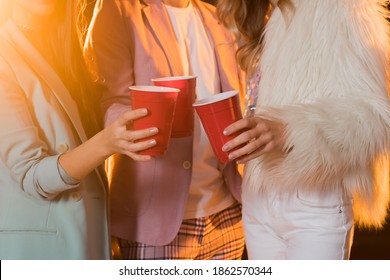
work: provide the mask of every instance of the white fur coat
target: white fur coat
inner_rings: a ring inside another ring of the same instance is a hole
[[[389,64],[389,26],[385,17],[384,0],[293,0],[295,12],[284,17],[277,7],[273,13],[266,28],[264,40],[264,49],[260,64],[261,79],[256,113],[271,118],[279,119],[287,124],[287,139],[286,148],[293,147],[289,154],[267,154],[249,162],[246,167],[244,187],[257,191],[277,188],[281,192],[292,192],[298,188],[307,188],[311,191],[330,191],[334,188],[342,188],[353,195],[356,220],[358,224],[368,226],[380,226],[385,219],[389,200],[389,174],[390,108],[387,90],[387,75]]]

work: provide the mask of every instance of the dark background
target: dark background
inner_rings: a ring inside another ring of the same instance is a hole
[[[379,230],[355,229],[354,239],[351,254],[351,260],[390,260],[390,217],[388,217],[387,222],[383,229]],[[94,4],[97,0],[88,0],[88,4],[86,12],[86,15],[89,19],[92,15],[93,9]],[[217,0],[206,0],[203,2],[208,2],[214,4]],[[390,8],[390,5],[387,7]]]

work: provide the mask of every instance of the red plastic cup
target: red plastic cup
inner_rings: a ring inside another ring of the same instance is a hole
[[[223,134],[224,129],[231,124],[242,118],[241,107],[240,109],[239,91],[233,90],[234,91],[229,91],[218,94],[196,101],[193,105],[200,119],[215,153],[221,162],[229,162],[228,153],[222,151],[223,145],[237,136],[240,132],[227,136]]]
[[[133,129],[136,130],[144,129],[153,127],[157,127],[159,131],[158,134],[139,140],[140,141],[144,141],[152,139],[156,139],[157,145],[138,153],[145,155],[163,155],[167,149],[170,141],[171,133],[177,98],[179,90],[175,88],[152,86],[132,86],[129,87],[131,94],[131,103],[133,109],[146,108],[148,111],[148,115],[142,118],[133,121]]]
[[[173,76],[169,77],[164,77],[160,78],[152,79],[153,84],[156,86],[162,86],[167,87],[176,88],[180,90],[178,96],[173,124],[171,137],[177,138],[184,137],[192,136],[194,128],[194,109],[192,106],[195,100],[196,90],[196,76]]]

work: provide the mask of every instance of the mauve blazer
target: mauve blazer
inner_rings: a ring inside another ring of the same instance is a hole
[[[0,259],[110,259],[110,236],[108,222],[106,178],[103,173],[96,170],[77,185],[68,185],[61,178],[57,165],[58,156],[86,140],[85,132],[80,121],[77,107],[65,86],[55,72],[12,21],[8,21],[0,25]]]
[[[102,102],[106,122],[110,122],[124,108],[131,106],[128,87],[132,85],[150,85],[152,78],[184,74],[179,54],[179,48],[173,28],[166,10],[161,0],[99,0],[96,5],[85,47],[85,57],[95,71],[96,77],[103,87]],[[110,185],[111,232],[114,236],[151,245],[163,245],[169,243],[176,236],[183,218],[192,172],[192,151],[193,141],[192,137],[172,139],[165,155],[161,157],[155,157],[147,162],[137,162],[125,156],[116,155],[107,160],[107,169]],[[197,0],[192,2],[199,11],[204,24],[209,31],[209,36],[214,46],[222,90],[241,89],[243,78],[235,60],[235,50],[232,37],[218,21],[213,6]],[[234,163],[220,165],[227,185],[236,199],[240,202],[241,190],[241,178]]]

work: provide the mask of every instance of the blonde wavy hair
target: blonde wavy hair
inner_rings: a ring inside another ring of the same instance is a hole
[[[84,11],[87,4],[87,0],[68,0],[66,1],[58,1],[54,16],[55,20],[47,24],[49,26],[38,32],[35,37],[40,37],[40,43],[36,48],[42,52],[42,56],[46,58],[48,52],[54,55],[50,62],[68,89],[72,97],[78,105],[79,113],[88,137],[94,135],[101,127],[98,121],[99,110],[98,101],[95,89],[85,64],[82,52],[82,41],[87,28],[88,22],[84,16]],[[12,17],[12,0],[0,0],[0,24]]]
[[[265,25],[272,10],[272,6],[268,0],[218,0],[217,5],[217,13],[220,20],[224,25],[234,33],[240,46],[236,54],[238,63],[243,70],[247,73],[248,77],[251,77],[258,64],[262,49],[262,45],[261,43]],[[291,0],[279,0],[277,5],[285,16],[286,19],[295,10]]]

